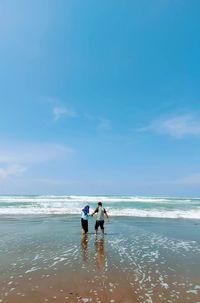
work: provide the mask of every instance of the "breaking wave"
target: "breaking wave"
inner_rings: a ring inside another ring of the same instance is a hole
[[[29,215],[38,214],[79,214],[84,205],[89,204],[93,210],[94,209],[98,201],[102,201],[111,216],[122,216],[145,217],[168,218],[177,218],[200,219],[200,198],[193,198],[187,197],[183,198],[179,197],[153,197],[131,196],[77,196],[73,195],[69,196],[57,196],[49,195],[47,196],[0,196],[0,215],[16,215],[31,214]]]

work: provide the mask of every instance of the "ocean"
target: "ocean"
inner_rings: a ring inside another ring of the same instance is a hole
[[[156,218],[175,218],[196,219],[200,219],[200,198],[184,197],[154,197],[132,196],[85,196],[65,195],[61,196],[47,195],[40,196],[16,195],[9,195],[5,196],[0,196],[0,215],[7,215],[28,214],[32,215],[41,214],[80,214],[81,209],[88,203],[92,209],[95,209],[98,201],[102,201],[109,214],[113,216],[149,217]]]

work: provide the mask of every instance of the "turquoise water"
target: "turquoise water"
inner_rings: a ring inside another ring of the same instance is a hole
[[[102,201],[105,207],[111,216],[123,216],[146,217],[171,218],[179,218],[200,219],[200,198],[184,197],[153,197],[131,196],[76,196],[72,195],[70,196],[66,195],[60,196],[25,196],[8,196],[0,196],[0,214],[14,215],[21,214],[79,214],[81,210],[86,204],[90,205],[91,209],[95,209],[98,201]]]

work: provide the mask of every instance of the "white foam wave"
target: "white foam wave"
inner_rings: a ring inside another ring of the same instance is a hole
[[[141,217],[164,218],[175,218],[196,219],[200,219],[200,208],[196,209],[188,210],[161,210],[153,209],[149,210],[141,209],[115,209],[107,208],[108,212],[110,216],[120,216]],[[0,215],[49,215],[53,214],[58,215],[62,214],[63,215],[80,215],[81,207],[75,207],[71,208],[67,207],[52,207],[36,208],[32,207],[22,208],[10,207],[8,208],[0,208]]]
[[[167,198],[132,196],[73,196],[75,195],[67,196],[66,195],[60,196],[50,196],[0,196],[0,214],[12,215],[23,214],[79,214],[84,205],[89,204],[93,210],[94,209],[98,201],[103,201],[104,205],[108,209],[111,216],[122,216],[145,217],[172,218],[183,218],[200,219],[200,200],[191,198],[173,198],[165,197]]]
[[[102,201],[106,203],[119,202],[135,202],[140,203],[138,202],[145,203],[165,203],[169,204],[180,203],[190,203],[188,202],[196,203],[200,203],[200,198],[188,198],[166,197],[156,197],[134,196],[77,196],[73,195],[67,196],[68,195],[58,196],[50,195],[46,195],[44,196],[0,196],[0,202],[6,203],[10,203],[14,202],[19,203],[38,203],[43,202],[41,203],[50,202],[66,202],[64,203],[70,202],[68,203],[74,202],[95,203],[99,201]]]
[[[135,209],[123,209],[121,210],[113,209],[111,212],[113,216],[124,216],[143,217],[163,218],[176,218],[195,219],[200,219],[200,208],[196,209],[188,210],[161,210],[153,209],[149,210]]]

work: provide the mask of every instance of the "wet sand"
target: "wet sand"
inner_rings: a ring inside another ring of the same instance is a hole
[[[81,237],[80,224],[80,218],[76,216],[53,216],[1,217],[0,224],[0,302],[12,303],[60,302],[87,302],[106,303],[161,302],[200,302],[200,222],[196,220],[183,220],[121,217],[112,218],[111,223],[105,225],[106,231],[104,238],[99,234],[97,238],[93,233],[94,219],[91,219],[89,224],[90,232],[86,237]]]

